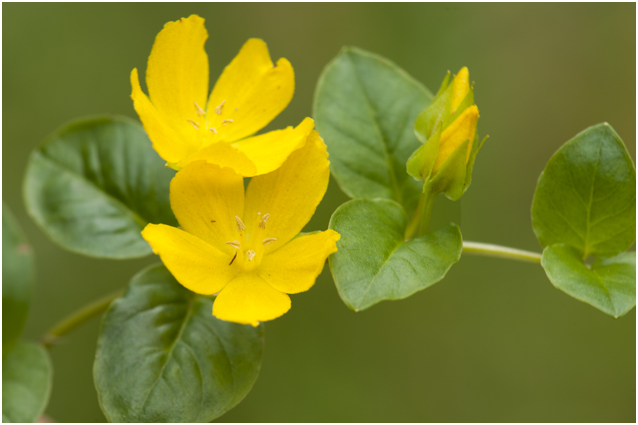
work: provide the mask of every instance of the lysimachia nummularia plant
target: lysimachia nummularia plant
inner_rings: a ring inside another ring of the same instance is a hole
[[[73,252],[96,258],[123,259],[157,254],[162,262],[138,272],[122,290],[96,301],[58,323],[37,343],[20,340],[34,281],[33,252],[7,208],[3,206],[3,421],[34,422],[42,414],[50,394],[52,369],[47,350],[87,319],[104,313],[94,365],[94,378],[100,404],[107,419],[114,422],[209,422],[235,406],[249,392],[259,373],[264,339],[263,322],[282,317],[291,307],[290,295],[311,289],[327,258],[337,290],[347,307],[359,312],[382,301],[403,299],[440,281],[465,252],[539,263],[553,286],[615,318],[635,307],[635,253],[627,251],[635,242],[635,167],[622,141],[608,123],[591,126],[558,149],[539,178],[531,209],[532,226],[543,249],[542,254],[462,239],[460,227],[453,223],[431,228],[430,217],[439,195],[457,201],[470,186],[474,164],[486,137],[481,139],[477,128],[479,113],[467,67],[446,76],[436,95],[385,58],[354,48],[346,48],[326,67],[318,83],[314,103],[314,120],[307,118],[296,126],[255,135],[287,106],[294,93],[294,69],[285,58],[273,64],[264,41],[250,38],[223,72],[209,95],[208,59],[204,49],[207,34],[203,19],[195,15],[167,23],[155,40],[146,69],[147,96],[141,88],[137,68],[131,74],[132,100],[143,126],[128,118],[109,116],[78,120],[55,132],[31,154],[24,182],[24,200],[31,217],[54,242]],[[301,234],[327,190],[330,171],[345,193],[353,199],[334,211],[328,230]]]

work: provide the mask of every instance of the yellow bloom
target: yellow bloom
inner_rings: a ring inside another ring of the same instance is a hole
[[[234,59],[224,70],[208,99],[209,69],[204,44],[208,36],[202,17],[194,15],[175,22],[168,22],[157,36],[148,61],[146,80],[149,98],[141,90],[137,69],[131,72],[132,96],[135,108],[157,152],[172,167],[179,170],[191,162],[201,160],[231,168],[245,177],[268,173],[279,167],[293,151],[302,146],[315,125],[309,117],[299,125],[253,137],[249,137],[264,127],[288,105],[294,92],[294,74],[291,64],[285,59],[279,59],[276,65],[272,63],[266,44],[260,39],[249,39]]]
[[[471,105],[464,110],[448,127],[443,130],[439,143],[438,153],[433,168],[432,172],[436,173],[451,154],[466,141],[469,140],[467,149],[466,164],[469,160],[475,135],[477,121],[479,114],[477,105]],[[449,113],[454,114],[459,106],[466,97],[470,91],[469,74],[467,67],[463,67],[459,72],[454,79],[449,108]]]
[[[329,162],[325,144],[316,131],[312,131],[303,147],[292,153],[280,168],[270,173],[252,178],[245,193],[242,177],[229,169],[201,161],[195,162],[179,171],[171,182],[170,202],[181,229],[161,224],[149,224],[141,233],[177,280],[188,289],[200,294],[218,294],[213,307],[213,315],[222,320],[255,325],[259,322],[275,319],[290,309],[290,294],[307,291],[314,283],[329,255],[337,250],[336,243],[340,236],[332,230],[296,237],[313,215],[327,188],[329,177]]]

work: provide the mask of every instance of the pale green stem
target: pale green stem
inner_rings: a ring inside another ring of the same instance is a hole
[[[57,323],[42,337],[42,343],[47,347],[54,345],[56,341],[89,320],[103,313],[108,307],[113,300],[119,297],[124,293],[124,289],[119,290],[94,301],[82,307]]]
[[[435,199],[438,195],[438,193],[433,193],[429,191],[425,191],[422,195],[423,204],[421,212],[421,217],[418,230],[418,236],[424,235],[429,232],[430,222],[431,218],[431,214]]]
[[[540,264],[542,256],[538,253],[507,247],[496,245],[477,242],[463,241],[463,252],[473,254],[486,256],[497,257],[520,261]]]
[[[103,313],[108,307],[113,300],[119,297],[124,293],[124,288],[92,302],[84,306],[59,322],[48,331],[42,339],[42,343],[48,347],[52,346],[60,338],[66,335],[89,320]],[[498,245],[467,241],[463,241],[463,252],[472,254],[510,259],[515,260],[540,264],[541,258],[541,254]],[[434,200],[432,196],[425,198],[420,223],[420,234],[429,224],[429,214]]]
[[[421,196],[418,203],[417,207],[411,219],[406,228],[405,236],[405,240],[407,241],[412,238],[417,229],[418,229],[421,217],[423,205],[423,196]]]
[[[405,236],[406,241],[412,238],[416,232],[416,236],[421,236],[429,231],[430,220],[432,208],[435,200],[439,193],[433,193],[428,190],[426,190],[421,194],[417,208],[411,220],[408,224],[406,229]]]

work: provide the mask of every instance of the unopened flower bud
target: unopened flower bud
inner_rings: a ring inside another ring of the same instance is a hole
[[[451,199],[458,200],[470,184],[473,163],[480,146],[476,132],[476,128],[479,115],[478,107],[474,103],[474,93],[469,81],[469,70],[464,66],[450,83],[450,73],[446,76],[439,91],[428,108],[419,115],[414,123],[417,136],[424,144],[407,161],[407,170],[413,177],[425,182],[424,189],[439,193],[443,192]]]

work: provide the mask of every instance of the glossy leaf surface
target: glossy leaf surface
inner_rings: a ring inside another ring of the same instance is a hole
[[[40,345],[34,343],[18,342],[12,349],[3,354],[2,367],[2,410],[3,422],[36,422],[46,407],[51,389],[52,377],[52,366],[47,351]]]
[[[147,255],[153,251],[142,238],[140,232],[148,222],[176,225],[169,203],[169,184],[174,172],[166,167],[164,162],[151,147],[151,143],[140,125],[131,120],[121,117],[102,117],[75,122],[63,128],[48,138],[30,157],[24,185],[24,196],[29,213],[51,239],[71,251],[90,256],[109,258],[129,258]]]
[[[344,192],[354,198],[386,198],[399,202],[410,212],[415,207],[422,188],[422,183],[416,181],[406,173],[406,162],[410,156],[420,145],[413,128],[415,117],[427,107],[433,96],[428,90],[389,60],[357,48],[345,47],[325,69],[319,81],[315,95],[314,112],[317,128],[328,146],[332,172]]]
[[[363,310],[381,301],[403,299],[441,280],[453,264],[460,259],[462,248],[462,240],[459,228],[455,225],[448,225],[442,228],[406,242],[404,241],[407,223],[405,212],[399,204],[389,200],[377,199],[375,200],[354,200],[344,204],[336,210],[331,219],[330,227],[341,234],[341,238],[337,243],[338,251],[329,258],[330,267],[339,293],[344,302],[355,311]]]
[[[564,243],[577,249],[585,259],[589,255],[615,255],[629,248],[635,240],[636,194],[635,167],[622,141],[610,125],[605,123],[588,128],[563,145],[550,160],[539,179],[533,202],[532,217],[534,230],[542,246]]]
[[[542,265],[553,285],[575,298],[585,302],[612,316],[617,317],[624,315],[635,306],[636,287],[635,252],[625,252],[615,257],[597,260],[589,267],[582,262],[580,252],[574,248],[564,244],[557,244],[545,248],[542,258]]]
[[[144,270],[134,277],[125,295],[112,303],[103,321],[94,368],[94,376],[100,402],[106,417],[112,422],[209,422],[233,407],[247,395],[258,375],[263,347],[263,325],[256,328],[218,320],[212,316],[213,299],[206,297],[198,296],[182,287],[161,264]]]

